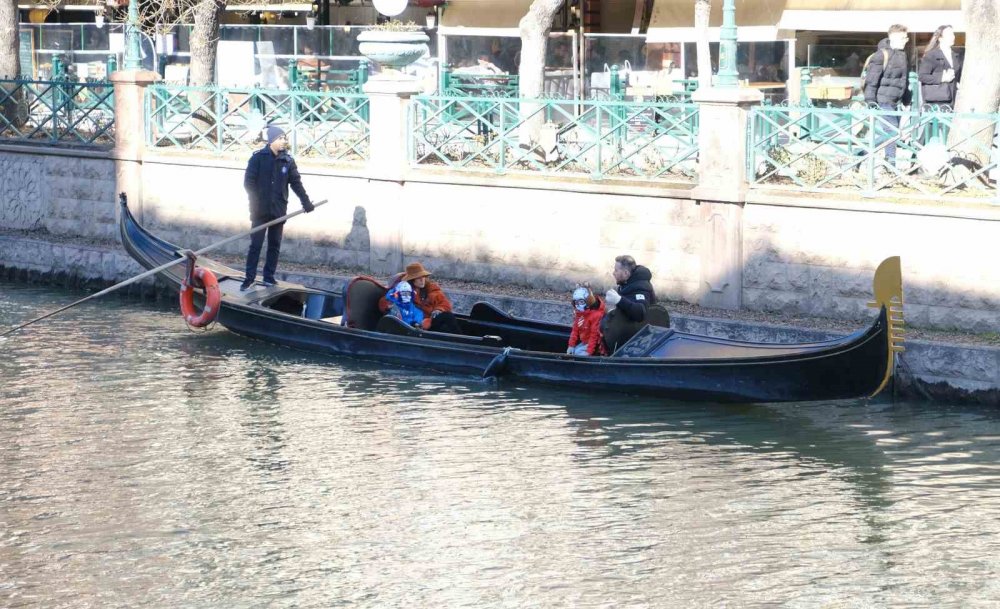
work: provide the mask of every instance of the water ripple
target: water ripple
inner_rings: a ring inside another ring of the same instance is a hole
[[[997,602],[1000,417],[990,411],[952,406],[848,402],[773,406],[688,405],[576,391],[507,386],[341,359],[327,359],[240,338],[221,330],[190,333],[172,308],[114,299],[84,305],[0,344],[0,607],[216,607],[445,606],[449,607],[988,606]],[[0,299],[0,323],[11,326],[81,295],[7,283]]]

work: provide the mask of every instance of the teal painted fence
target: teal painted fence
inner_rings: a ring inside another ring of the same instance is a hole
[[[51,145],[102,148],[113,147],[115,122],[113,88],[110,82],[79,82],[60,79],[48,81],[18,80],[0,80],[0,140]]]
[[[806,107],[762,106],[752,109],[749,124],[747,168],[751,185],[758,187],[915,198],[966,200],[976,202],[1000,203],[996,180],[1000,171],[1000,154],[998,150],[1000,114],[958,114],[929,107],[911,111],[887,111],[863,106],[851,109]]]
[[[420,96],[412,101],[409,119],[411,163],[417,166],[439,166],[454,169],[488,171],[500,174],[512,172],[542,173],[567,176],[580,175],[596,179],[626,179],[691,181],[695,176],[698,151],[698,106],[686,103],[639,103],[615,101],[537,100],[474,97]],[[536,131],[538,144],[532,147],[520,145],[526,130]]]
[[[262,146],[261,133],[266,125],[276,125],[284,129],[288,135],[291,153],[298,157],[340,162],[365,161],[369,155],[369,101],[366,95],[360,93],[199,87],[158,84],[147,88],[145,103],[147,146],[154,148],[168,148],[203,151],[218,154],[242,154]]]

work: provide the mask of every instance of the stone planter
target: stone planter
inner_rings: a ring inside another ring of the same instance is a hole
[[[413,63],[428,52],[429,37],[422,31],[392,31],[368,30],[361,33],[358,37],[360,52],[366,57],[384,67],[398,69]]]

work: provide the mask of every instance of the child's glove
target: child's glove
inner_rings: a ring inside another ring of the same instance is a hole
[[[609,289],[605,295],[605,300],[608,305],[615,306],[621,300],[621,296],[613,289]]]

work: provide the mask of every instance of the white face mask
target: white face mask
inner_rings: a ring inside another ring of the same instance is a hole
[[[405,304],[410,303],[412,298],[412,292],[404,291],[399,292],[400,301]]]
[[[574,304],[574,308],[578,311],[583,312],[586,308],[586,304],[582,302],[579,302]]]

